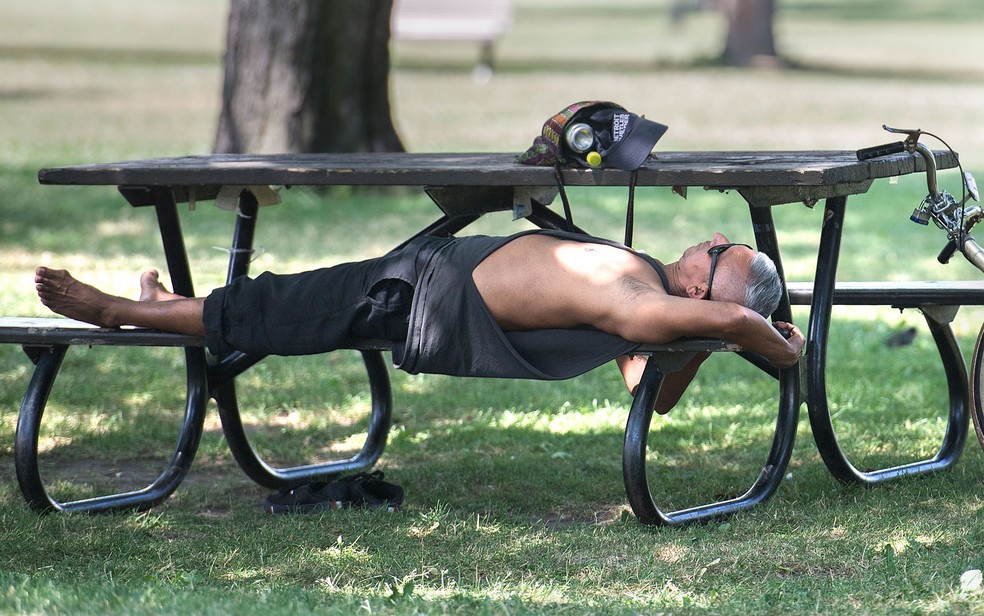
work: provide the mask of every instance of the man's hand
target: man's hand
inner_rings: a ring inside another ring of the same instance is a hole
[[[773,364],[780,368],[788,367],[796,364],[802,355],[805,344],[805,338],[799,328],[791,323],[780,321],[774,321],[773,325],[776,329],[786,340],[789,346],[792,359],[788,363],[780,364],[774,361]]]

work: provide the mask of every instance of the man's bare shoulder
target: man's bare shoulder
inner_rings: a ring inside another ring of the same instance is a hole
[[[641,255],[626,247],[587,239],[583,240],[571,239],[546,235],[533,234],[520,237],[499,249],[493,254],[501,263],[515,266],[518,262],[525,262],[530,267],[542,269],[560,276],[570,275],[584,278],[597,284],[607,284],[620,283],[624,280],[642,290],[648,285],[663,291],[662,280],[650,262]]]
[[[602,329],[629,296],[637,297],[643,294],[665,294],[660,277],[649,263],[632,251],[612,245],[533,234],[515,239],[490,255],[473,273],[473,278],[487,306],[501,326],[507,329],[531,329],[549,327],[571,327],[594,326]]]

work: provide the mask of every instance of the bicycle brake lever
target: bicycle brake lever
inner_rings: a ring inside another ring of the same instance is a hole
[[[919,138],[924,132],[920,129],[900,129],[891,127],[886,124],[883,124],[883,129],[890,133],[901,134],[905,134],[907,137],[905,141],[906,149],[911,152],[913,151],[918,142]]]
[[[920,129],[903,129],[895,128],[891,127],[886,124],[883,124],[883,129],[890,133],[901,134],[905,134],[911,136],[915,136],[916,138],[924,132]]]

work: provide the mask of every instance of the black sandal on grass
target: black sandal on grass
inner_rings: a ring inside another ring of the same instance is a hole
[[[369,509],[373,509],[385,507],[388,512],[398,512],[404,500],[404,492],[401,486],[391,483],[382,480],[384,475],[381,471],[376,471],[370,474],[362,474],[358,476],[356,481],[352,483],[350,495],[353,506],[359,506]]]
[[[318,482],[304,485],[268,496],[264,501],[264,510],[272,514],[295,513],[317,513],[325,510],[342,508],[347,506],[347,500],[348,488],[336,482]]]
[[[330,482],[316,482],[280,492],[267,497],[264,502],[264,510],[272,514],[297,513],[316,513],[328,510],[352,507],[361,507],[372,509],[385,507],[392,512],[398,511],[403,501],[403,489],[398,485],[382,481],[384,475],[380,470],[369,474],[363,473],[346,477]]]

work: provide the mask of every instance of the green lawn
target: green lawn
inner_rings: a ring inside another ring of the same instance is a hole
[[[11,461],[16,414],[32,368],[20,348],[0,346],[0,613],[107,614],[477,613],[482,614],[767,613],[984,614],[984,594],[960,587],[961,573],[983,568],[984,452],[971,435],[959,464],[948,472],[867,489],[838,485],[818,458],[804,409],[789,474],[769,503],[724,521],[680,529],[643,528],[628,511],[621,479],[621,438],[630,400],[611,365],[559,384],[392,374],[395,422],[380,468],[408,492],[400,514],[339,512],[307,517],[269,517],[259,509],[266,491],[246,479],[229,455],[213,412],[189,479],[169,501],[145,514],[40,517],[23,505]],[[499,71],[487,85],[471,80],[474,45],[401,42],[395,45],[392,99],[396,122],[408,148],[419,151],[521,151],[546,117],[574,100],[606,98],[672,126],[660,149],[853,149],[890,140],[880,125],[918,126],[949,139],[970,171],[984,172],[982,14],[974,0],[928,3],[782,0],[777,20],[778,43],[794,68],[786,71],[733,71],[713,66],[723,29],[716,15],[701,12],[672,27],[663,2],[517,1],[516,23],[498,47]],[[138,271],[164,265],[152,211],[129,208],[112,189],[40,187],[35,172],[44,166],[209,152],[218,111],[225,3],[215,0],[148,4],[111,0],[38,0],[0,10],[0,313],[43,316],[32,290],[32,269],[40,263],[66,268],[115,293],[134,295]],[[72,348],[48,407],[42,441],[45,478],[59,499],[74,498],[149,481],[169,454],[183,405],[182,356],[174,350]],[[841,307],[834,314],[828,385],[838,433],[856,466],[883,467],[933,455],[945,429],[945,383],[919,312]],[[671,415],[654,418],[650,440],[653,491],[661,508],[685,507],[743,492],[762,468],[775,419],[775,383],[734,357],[716,357]],[[349,454],[358,447],[369,403],[358,355],[340,352],[326,357],[266,360],[236,382],[252,441],[267,459],[284,466]],[[380,253],[430,220],[434,209],[421,194],[342,191],[320,194],[296,188],[285,192],[285,204],[262,210],[253,270],[291,271]],[[916,176],[879,182],[849,205],[840,273],[843,280],[965,279],[980,275],[963,262],[936,264],[942,234],[907,221],[926,188]],[[662,189],[638,190],[636,244],[667,260],[714,230],[748,241],[748,212],[738,195],[691,191],[686,202]],[[181,214],[200,293],[222,283],[232,215],[201,203]],[[792,280],[810,280],[823,211],[797,205],[775,208],[786,271]],[[577,222],[600,235],[620,236],[625,191],[572,190]],[[980,309],[962,309],[953,326],[968,357],[984,316]],[[911,325],[920,329],[913,345],[889,350],[884,337]],[[475,227],[476,232],[508,233],[523,225],[494,216]],[[956,172],[946,172],[940,183],[956,191]]]

